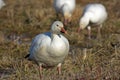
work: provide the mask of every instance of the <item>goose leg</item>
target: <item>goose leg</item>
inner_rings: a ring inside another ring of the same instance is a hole
[[[60,76],[61,72],[61,63],[59,63],[57,67],[58,73]]]
[[[88,31],[88,39],[91,39],[91,27],[89,26],[87,27]]]
[[[42,79],[42,65],[40,64],[38,69],[39,71],[40,80]]]
[[[97,39],[101,38],[101,33],[102,23],[98,28]]]

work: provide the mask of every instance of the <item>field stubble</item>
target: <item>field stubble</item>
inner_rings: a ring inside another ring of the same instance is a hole
[[[46,80],[119,80],[120,78],[120,25],[120,13],[119,9],[120,5],[116,5],[120,2],[119,0],[110,0],[106,1],[102,0],[94,0],[95,2],[99,2],[104,4],[107,8],[108,14],[108,18],[106,22],[104,24],[102,30],[102,36],[100,40],[96,39],[96,28],[92,28],[92,33],[93,39],[89,41],[86,37],[87,32],[88,31],[84,30],[79,34],[75,34],[77,33],[75,32],[78,27],[78,22],[79,18],[81,15],[83,7],[88,3],[90,3],[91,2],[87,0],[81,0],[79,1],[77,0],[77,4],[76,9],[73,15],[73,17],[72,24],[68,27],[68,34],[71,34],[69,35],[65,35],[68,39],[70,42],[70,53],[64,62],[62,66],[62,73],[61,75],[57,75],[56,67],[52,69],[44,69],[43,72],[43,79]],[[38,80],[39,78],[38,73],[37,66],[31,62],[25,59],[24,58],[25,55],[29,53],[29,49],[30,43],[33,37],[38,34],[42,32],[48,31],[50,28],[51,23],[55,20],[57,20],[56,17],[54,9],[50,6],[52,6],[52,1],[44,0],[38,1],[40,0],[6,0],[6,5],[5,7],[1,9],[0,14],[0,79],[3,80]],[[91,0],[92,3],[94,1],[92,0]]]

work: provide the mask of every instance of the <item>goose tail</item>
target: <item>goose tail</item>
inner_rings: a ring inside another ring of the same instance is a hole
[[[24,58],[28,58],[30,55],[31,54],[27,54]]]

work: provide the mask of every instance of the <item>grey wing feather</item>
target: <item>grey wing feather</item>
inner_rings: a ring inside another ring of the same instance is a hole
[[[42,47],[41,44],[43,43],[41,42],[49,38],[50,37],[50,33],[49,32],[45,32],[47,33],[37,35],[33,40],[30,48],[30,54],[32,54],[36,51],[41,47]]]

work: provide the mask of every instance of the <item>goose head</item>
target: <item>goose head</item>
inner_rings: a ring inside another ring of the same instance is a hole
[[[66,12],[64,14],[64,24],[67,25],[71,22],[71,14],[72,13]]]
[[[61,32],[66,34],[67,32],[64,28],[64,26],[62,22],[60,21],[56,21],[52,24],[51,28],[51,32],[55,34],[60,34]]]
[[[84,16],[80,19],[79,24],[78,32],[80,32],[80,30],[82,30],[86,28],[89,24],[89,18],[90,17]]]

